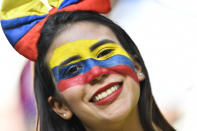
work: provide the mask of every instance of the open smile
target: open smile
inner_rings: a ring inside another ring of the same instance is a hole
[[[103,105],[108,104],[114,101],[120,94],[122,90],[123,86],[123,82],[112,82],[96,91],[96,92],[93,96],[90,101],[91,102],[97,105]]]

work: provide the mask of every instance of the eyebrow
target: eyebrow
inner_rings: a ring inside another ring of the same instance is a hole
[[[59,66],[60,69],[65,65],[71,62],[72,61],[82,58],[80,57],[82,56],[76,55],[74,56],[73,56],[69,58],[62,62]]]
[[[90,51],[92,51],[99,47],[99,46],[109,43],[116,43],[113,41],[108,39],[104,39],[100,41],[99,41],[90,47]],[[81,56],[77,55],[70,57],[61,63],[59,66],[60,69],[65,65],[75,60],[77,60],[81,58]]]
[[[109,43],[116,43],[114,41],[106,39],[99,41],[90,47],[90,51],[92,51],[99,47],[99,46]]]

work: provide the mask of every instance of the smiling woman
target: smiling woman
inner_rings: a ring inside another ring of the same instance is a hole
[[[124,30],[107,18],[99,13],[107,13],[110,9],[109,0],[49,0],[49,4],[54,7],[48,12],[47,8],[38,0],[18,0],[13,4],[13,0],[4,0],[1,11],[2,19],[1,23],[4,31],[9,41],[16,50],[23,55],[28,58],[35,61],[34,89],[37,107],[37,130],[40,131],[130,131],[157,131],[161,130],[168,131],[174,131],[174,127],[171,127],[162,115],[159,110],[152,95],[148,72],[138,49],[134,43]]]
[[[163,117],[156,104],[152,95],[148,74],[142,58],[137,48],[134,43],[126,33],[117,25],[103,16],[93,12],[76,11],[72,12],[60,12],[53,15],[48,19],[43,28],[38,44],[38,58],[35,64],[35,82],[34,80],[36,98],[38,109],[38,120],[40,131],[48,130],[53,130],[57,131],[64,130],[110,131],[117,131],[144,130],[153,131],[162,130],[169,131],[174,130]]]

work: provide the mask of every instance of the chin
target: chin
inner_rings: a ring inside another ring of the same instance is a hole
[[[125,87],[121,95],[120,96],[119,103],[116,108],[118,108],[118,110],[114,113],[116,113],[116,117],[113,119],[126,119],[129,115],[133,114],[134,111],[138,109],[138,104],[140,93],[140,88],[139,84],[135,82],[132,78],[128,77],[127,76],[124,82],[124,85]]]
[[[133,79],[129,77],[125,79],[123,86],[124,86],[122,91],[119,97],[112,103],[106,108],[105,108],[103,116],[103,120],[107,122],[118,122],[126,120],[130,115],[132,115],[135,110],[138,109],[138,104],[140,92],[140,88],[138,84],[132,80]]]

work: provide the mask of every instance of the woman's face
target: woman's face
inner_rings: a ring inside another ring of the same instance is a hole
[[[61,32],[54,40],[47,55],[48,64],[52,72],[52,76],[58,89],[60,94],[66,102],[69,110],[73,112],[83,123],[88,128],[93,128],[98,125],[116,123],[120,123],[128,118],[133,111],[137,109],[137,105],[140,93],[140,89],[133,60],[121,46],[121,45],[112,31],[108,27],[90,22],[77,22],[66,27],[65,31]]]

